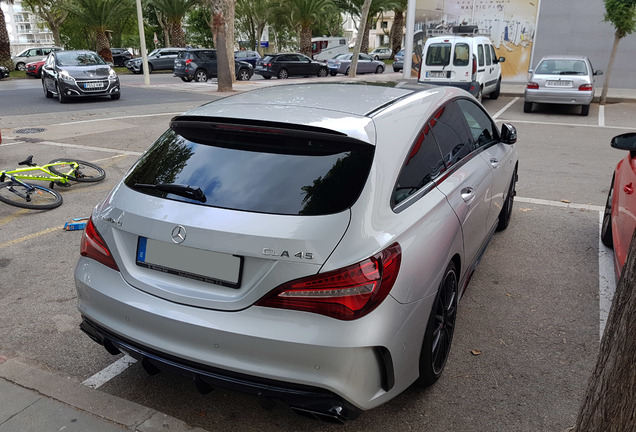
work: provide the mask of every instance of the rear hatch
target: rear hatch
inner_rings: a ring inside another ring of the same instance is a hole
[[[173,69],[174,75],[182,75],[186,74],[187,64],[192,61],[193,57],[192,53],[185,51],[180,51],[174,61]]]
[[[472,80],[471,67],[471,56],[470,43],[464,39],[450,36],[444,37],[434,38],[428,41],[426,45],[421,68],[419,80],[423,82],[445,84],[451,81],[456,82],[469,82]]]
[[[171,127],[135,165],[94,216],[96,226],[111,249],[124,279],[136,288],[176,303],[221,310],[238,310],[248,307],[282,283],[317,273],[340,241],[350,222],[350,208],[359,196],[368,176],[374,153],[374,147],[333,131],[305,126],[300,129],[290,129],[289,125],[266,122],[237,123],[233,120],[181,116],[173,120]]]

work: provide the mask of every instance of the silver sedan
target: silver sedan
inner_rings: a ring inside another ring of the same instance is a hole
[[[331,76],[336,76],[339,72],[348,76],[353,57],[353,53],[348,53],[346,54],[340,54],[327,61],[327,66]],[[356,71],[357,74],[372,73],[383,73],[385,69],[385,64],[381,61],[375,60],[370,56],[361,52],[359,55]]]
[[[589,115],[589,108],[594,96],[594,86],[595,76],[603,74],[601,70],[594,70],[588,57],[582,56],[546,56],[541,59],[536,69],[529,71],[531,77],[525,90],[524,112],[528,113],[532,111],[534,103],[577,105],[581,105],[581,115],[585,116]]]

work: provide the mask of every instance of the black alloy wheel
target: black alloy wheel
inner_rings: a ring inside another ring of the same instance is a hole
[[[454,263],[450,262],[445,272],[430,314],[421,352],[419,368],[420,374],[419,381],[425,385],[433,385],[441,375],[449,355],[456,322],[458,295],[458,282],[457,271]]]

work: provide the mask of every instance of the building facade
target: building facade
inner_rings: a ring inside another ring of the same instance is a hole
[[[24,8],[23,7],[20,0],[15,0],[13,5],[2,2],[0,5],[4,14],[10,43],[11,56],[13,56],[28,48],[33,48],[41,46],[50,46],[54,45],[53,33],[47,28],[45,23],[37,16]]]

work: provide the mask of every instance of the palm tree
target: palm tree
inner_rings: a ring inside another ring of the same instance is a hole
[[[155,7],[165,20],[169,35],[170,45],[177,47],[186,47],[185,34],[182,24],[184,18],[199,2],[196,0],[149,0],[149,4]]]
[[[63,7],[83,22],[88,30],[95,34],[97,43],[96,48],[97,53],[107,62],[113,62],[112,55],[110,49],[110,44],[107,32],[110,26],[119,21],[134,13],[134,3],[130,0],[74,0]]]
[[[405,13],[407,9],[407,0],[394,0],[394,5],[393,9],[394,13],[394,21],[391,30],[391,34],[390,38],[391,42],[392,54],[391,58],[393,58],[399,51],[402,47],[403,28],[405,24]]]
[[[12,70],[15,68],[11,59],[10,42],[3,10],[0,7],[0,64]],[[4,2],[12,5],[14,2],[14,0],[3,0]]]
[[[332,0],[281,0],[277,8],[282,16],[288,17],[289,23],[295,28],[299,29],[300,48],[300,52],[310,57],[312,53],[311,41],[312,33],[312,26],[315,22],[320,21],[321,17],[325,10],[334,7]]]

